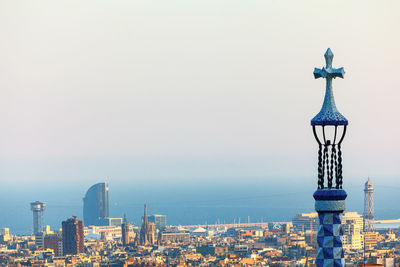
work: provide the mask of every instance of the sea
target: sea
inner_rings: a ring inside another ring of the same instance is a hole
[[[134,181],[126,180],[115,180],[109,181],[109,204],[111,217],[123,217],[124,213],[129,221],[140,226],[144,204],[147,204],[148,214],[167,214],[167,225],[189,225],[242,222],[275,222],[290,221],[297,213],[314,212],[314,200],[312,196],[316,185],[312,179],[295,178],[291,179],[272,178],[214,179],[197,179],[175,179]],[[59,229],[63,220],[73,216],[82,219],[83,200],[86,190],[94,183],[91,181],[54,181],[45,183],[15,183],[0,187],[0,228],[8,227],[13,234],[29,234],[32,230],[32,214],[29,203],[38,200],[46,203],[46,209],[44,213],[45,225],[50,225],[51,229]],[[379,220],[396,219],[400,218],[400,189],[385,185],[376,184],[375,189],[375,217]],[[362,213],[364,200],[362,184],[349,184],[345,186],[348,196],[346,202],[346,210]],[[400,227],[400,224],[386,225],[380,224],[377,228],[394,227]]]

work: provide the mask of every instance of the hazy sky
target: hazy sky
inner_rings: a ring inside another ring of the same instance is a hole
[[[316,144],[311,133],[310,120],[319,111],[322,104],[325,82],[312,77],[313,68],[325,65],[323,55],[329,46],[335,54],[333,66],[345,68],[346,77],[333,83],[337,106],[350,123],[344,146],[344,179],[365,179],[369,174],[383,184],[399,177],[400,125],[399,85],[400,55],[399,19],[400,1],[238,1],[234,0],[168,1],[13,1],[0,2],[0,178],[3,185],[66,181],[85,183],[86,189],[92,182],[106,178],[110,181],[137,181],[143,179],[233,179],[249,177],[282,178],[305,177],[316,180]]]

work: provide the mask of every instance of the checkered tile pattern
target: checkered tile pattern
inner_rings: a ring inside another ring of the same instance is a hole
[[[317,236],[317,240],[320,248],[319,248],[316,259],[316,263],[318,267],[341,267],[345,266],[344,255],[342,243],[343,230],[341,224],[341,213],[337,212],[320,212],[319,217],[320,223]]]

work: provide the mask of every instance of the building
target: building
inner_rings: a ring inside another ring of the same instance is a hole
[[[32,213],[33,211],[33,233],[36,234],[42,232],[43,232],[44,222],[44,212],[46,205],[44,202],[36,201],[31,203],[30,202]]]
[[[356,250],[360,250],[364,248],[364,244],[362,230],[362,225],[360,225],[357,221],[353,219],[353,220],[349,219],[349,220],[342,221],[343,229],[343,248],[346,249]]]
[[[289,234],[290,232],[290,223],[282,223],[281,228],[281,232],[286,233],[284,234]]]
[[[70,218],[66,221],[62,221],[62,239],[63,255],[73,255],[81,253],[84,253],[84,231],[83,222],[76,219],[76,215],[75,217]]]
[[[9,228],[2,228],[2,231],[1,232],[3,236],[7,235],[11,235],[10,234]]]
[[[356,212],[344,212],[342,219],[343,225],[345,221],[350,220],[354,220],[356,224],[360,225],[362,230],[364,220],[362,215],[361,215]]]
[[[204,245],[197,247],[196,248],[196,252],[201,254],[204,256],[210,255],[213,256],[224,256],[228,254],[229,250],[228,246],[217,246],[214,244],[206,244],[208,245]]]
[[[365,249],[368,250],[374,249],[376,247],[378,240],[378,233],[376,232],[368,232],[364,233],[364,241]]]
[[[44,248],[44,241],[45,233],[43,232],[39,232],[35,234],[35,246],[39,248]]]
[[[106,240],[110,240],[121,239],[122,235],[122,231],[121,226],[87,226],[89,227],[84,227],[84,235],[86,238],[93,239],[98,239],[103,236]]]
[[[147,209],[145,204],[144,209],[144,213],[142,225],[140,231],[140,236],[139,243],[144,246],[151,245],[155,243],[155,224],[148,221],[147,213]]]
[[[161,242],[182,243],[186,244],[190,242],[190,233],[186,232],[162,232],[160,238],[161,238]]]
[[[130,242],[130,234],[129,223],[125,222],[124,222],[121,227],[122,233],[122,242],[124,246],[127,246]]]
[[[318,231],[319,220],[318,219],[318,215],[315,211],[311,213],[305,213],[297,214],[292,220],[293,228],[294,228],[299,231],[308,231],[312,229],[314,232]]]
[[[114,218],[106,217],[108,218],[103,218],[98,220],[98,225],[96,226],[121,226],[122,224],[122,218]]]
[[[44,232],[46,235],[50,234],[54,234],[54,231],[51,230],[49,225],[46,225],[45,229],[44,227]]]
[[[164,231],[164,230],[166,227],[166,215],[163,215],[156,214],[149,216],[148,221],[154,223],[155,225],[156,230],[160,231]]]
[[[6,242],[11,240],[11,234],[10,236],[9,228],[2,228],[0,239],[0,242]]]
[[[83,217],[85,225],[89,226],[90,225],[101,226],[102,220],[109,217],[109,210],[108,185],[105,181],[104,183],[98,183],[90,187],[86,193],[85,197],[83,199]]]
[[[63,233],[59,232],[58,233],[46,235],[44,238],[44,248],[47,249],[52,249],[54,252],[55,256],[62,256],[63,254],[63,243],[62,234]]]
[[[122,238],[122,242],[124,246],[127,246],[130,242],[130,233],[129,224],[126,219],[126,217],[124,214],[124,221],[121,226]]]

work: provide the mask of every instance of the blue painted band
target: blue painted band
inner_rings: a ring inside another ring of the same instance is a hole
[[[311,125],[314,126],[341,126],[348,125],[348,121],[346,120],[311,120]]]
[[[314,192],[313,196],[315,200],[345,200],[347,196],[347,194],[344,190],[340,189],[319,189]]]
[[[331,200],[333,201],[325,200],[326,201],[321,200],[317,200],[315,203],[315,210],[318,212],[343,212],[345,209],[345,201],[343,200]]]

